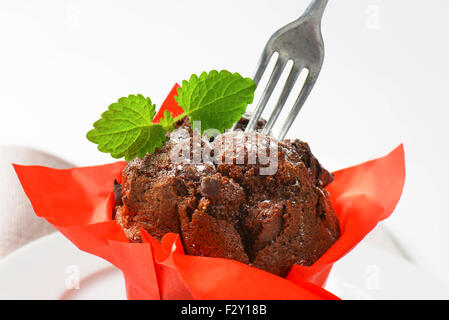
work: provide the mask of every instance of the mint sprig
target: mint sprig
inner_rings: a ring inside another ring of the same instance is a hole
[[[155,106],[150,99],[139,94],[121,98],[115,103],[111,104],[108,108],[94,124],[94,128],[87,133],[87,139],[92,142],[98,144],[98,150],[106,153],[110,153],[113,158],[120,158],[124,157],[127,162],[137,157],[142,158],[148,153],[152,154],[157,148],[162,146],[166,139],[166,132],[174,130],[174,123],[188,115],[191,122],[201,121],[201,133],[209,129],[215,129],[221,132],[232,127],[239,120],[246,110],[247,105],[252,103],[256,86],[253,80],[249,78],[244,78],[239,74],[224,70],[220,71],[213,70],[209,73],[203,72],[200,76],[192,75],[188,81],[182,81],[182,88],[178,88],[178,95],[174,98],[185,112],[175,118],[166,110],[159,123],[152,123],[156,113]]]

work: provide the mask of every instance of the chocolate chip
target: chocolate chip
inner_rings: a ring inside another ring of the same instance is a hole
[[[115,206],[119,206],[123,204],[122,201],[122,188],[121,184],[119,184],[115,179],[114,181],[114,190]]]
[[[219,180],[213,177],[204,177],[201,182],[200,191],[202,195],[203,196],[207,198],[212,199],[216,198],[219,194],[220,188],[221,188],[221,184]]]

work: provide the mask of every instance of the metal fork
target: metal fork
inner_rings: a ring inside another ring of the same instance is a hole
[[[278,57],[275,66],[256,108],[252,113],[250,120],[245,130],[246,132],[254,130],[259,119],[289,59],[293,61],[293,65],[274,109],[263,130],[264,133],[269,133],[277,120],[298,77],[303,69],[308,69],[308,74],[303,86],[296,100],[281,129],[277,138],[283,140],[285,136],[310,93],[315,83],[320,72],[324,57],[324,45],[321,33],[321,19],[328,0],[314,0],[308,7],[302,16],[296,20],[288,24],[273,34],[266,44],[258,63],[256,71],[253,79],[257,86],[273,54],[277,51]]]

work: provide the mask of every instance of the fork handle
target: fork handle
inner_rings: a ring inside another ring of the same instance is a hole
[[[320,21],[323,15],[323,14],[328,2],[328,0],[313,0],[306,10],[302,17],[308,17],[315,18]]]

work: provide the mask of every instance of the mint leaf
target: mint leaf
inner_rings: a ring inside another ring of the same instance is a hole
[[[249,78],[244,78],[239,74],[230,72],[225,70],[219,71],[213,70],[208,73],[203,72],[199,77],[195,74],[190,77],[189,81],[182,81],[182,88],[178,88],[178,94],[175,99],[193,124],[193,121],[201,121],[201,134],[208,129],[216,129],[221,132],[232,127],[241,117],[245,113],[247,105],[253,102],[256,86],[253,80]]]
[[[168,110],[165,110],[163,116],[164,117],[160,119],[160,123],[163,127],[164,129],[168,131],[172,131],[174,128],[173,123],[174,125],[174,119],[171,114]]]
[[[132,160],[136,157],[143,158],[147,152],[152,154],[157,147],[161,147],[166,138],[165,134],[166,130],[164,127],[168,126],[168,118],[164,120],[164,124],[156,124],[152,122],[156,113],[155,108],[150,99],[138,94],[120,98],[117,102],[110,105],[107,110],[102,114],[100,119],[94,123],[94,129],[90,130],[86,136],[89,141],[98,144],[98,149],[102,152],[109,153],[115,158],[120,158],[125,157],[126,162]]]

